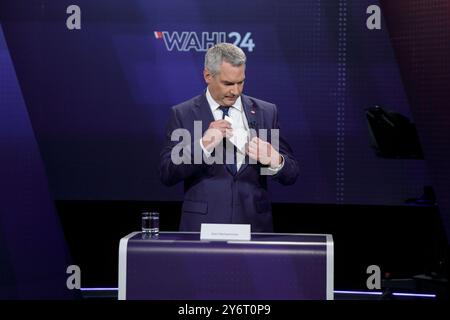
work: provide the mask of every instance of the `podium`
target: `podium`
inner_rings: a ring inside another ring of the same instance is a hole
[[[158,239],[150,239],[140,232],[134,232],[121,239],[119,246],[119,300],[279,300],[333,300],[333,240],[331,235],[308,234],[251,233],[251,241],[210,241],[200,240],[200,232],[160,232]]]

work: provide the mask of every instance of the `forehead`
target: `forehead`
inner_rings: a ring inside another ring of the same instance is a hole
[[[225,61],[223,61],[220,66],[219,72],[218,76],[219,75],[220,79],[224,80],[237,81],[235,80],[242,81],[245,76],[245,65],[238,66],[234,66],[229,63]]]

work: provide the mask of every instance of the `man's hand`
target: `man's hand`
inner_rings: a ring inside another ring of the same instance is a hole
[[[273,148],[271,144],[258,138],[257,137],[252,138],[247,147],[247,153],[251,159],[258,161],[264,165],[270,165],[271,168],[276,168],[282,163],[282,158],[278,152]]]
[[[224,120],[218,120],[210,123],[209,127],[203,136],[202,141],[203,146],[210,152],[221,142],[224,137],[228,138],[232,137],[232,132],[231,125],[228,121]]]

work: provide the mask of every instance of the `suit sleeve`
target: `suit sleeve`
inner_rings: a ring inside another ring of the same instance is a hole
[[[274,118],[273,122],[272,127],[279,130],[279,148],[278,152],[283,156],[284,160],[284,164],[280,171],[271,177],[280,183],[284,185],[290,185],[295,183],[298,177],[299,173],[299,168],[297,160],[295,157],[291,148],[281,133],[278,121],[278,114],[276,106],[274,108]]]
[[[190,134],[179,141],[172,141],[172,133],[178,129],[183,129],[181,118],[177,113],[176,109],[172,108],[170,118],[166,130],[164,146],[160,154],[160,165],[159,169],[160,179],[163,184],[167,186],[172,186],[202,171],[204,164],[202,160],[202,149],[198,140],[196,142]],[[181,163],[172,160],[172,151],[179,160],[182,159]],[[193,164],[198,162],[199,158],[200,160],[199,164]],[[183,131],[186,133],[189,131],[185,130]]]

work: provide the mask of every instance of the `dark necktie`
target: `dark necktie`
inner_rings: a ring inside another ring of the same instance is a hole
[[[226,139],[223,139],[223,151],[224,163],[232,175],[235,175],[237,172],[236,157],[236,153],[237,149],[233,144],[233,150],[228,152],[228,154],[227,155],[226,144]],[[223,114],[222,119],[225,119],[225,116],[229,116],[229,107],[224,106],[220,106],[219,108],[222,112]],[[233,160],[232,164],[227,164],[225,160],[225,155],[230,156],[231,156]],[[232,151],[232,155],[230,154]]]

